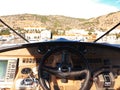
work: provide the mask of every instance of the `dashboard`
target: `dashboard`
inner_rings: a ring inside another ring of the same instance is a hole
[[[57,47],[71,47],[76,49],[81,52],[84,57],[84,60],[80,60],[83,59],[82,57],[77,55],[73,52],[71,51],[67,53],[69,59],[72,64],[72,67],[78,67],[83,68],[87,67],[85,66],[83,61],[86,60],[89,65],[90,73],[91,71],[91,76],[93,83],[91,89],[92,90],[97,90],[97,89],[101,90],[105,88],[113,88],[115,89],[120,87],[119,83],[120,79],[119,77],[120,71],[120,48],[119,48],[105,44],[90,43],[78,42],[44,42],[39,43],[34,43],[30,44],[16,45],[11,47],[3,48],[0,51],[0,89],[11,90],[42,90],[42,88],[40,84],[39,83],[38,70],[39,72],[38,68],[41,62],[41,60],[47,52]],[[75,90],[76,87],[76,90],[80,88],[80,82],[82,81],[82,77],[78,78],[74,77],[66,82],[63,79],[63,83],[60,78],[57,78],[57,82],[60,88],[60,90]],[[53,67],[59,63],[62,58],[62,53],[64,53],[60,50],[56,51],[58,52],[53,52],[45,62],[46,65],[51,66]],[[49,83],[52,85],[55,81]],[[44,75],[47,76],[47,74]]]

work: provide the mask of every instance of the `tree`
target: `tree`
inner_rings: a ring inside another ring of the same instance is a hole
[[[0,35],[7,35],[11,34],[9,30],[10,29],[4,29],[6,30],[1,30],[0,33]]]

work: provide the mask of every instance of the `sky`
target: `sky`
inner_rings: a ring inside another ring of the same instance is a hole
[[[112,12],[115,12],[120,10],[120,0],[1,0],[0,3],[0,16],[9,15],[19,14],[23,14],[27,13],[30,14],[47,15],[62,15],[71,17],[80,18],[88,18],[97,17],[103,15],[108,14]]]

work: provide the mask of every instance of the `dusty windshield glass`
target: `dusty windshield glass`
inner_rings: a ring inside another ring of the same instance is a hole
[[[22,0],[18,1],[19,0],[13,0],[13,2],[7,0],[3,0],[0,6],[0,19],[4,21],[10,28],[1,22],[0,23],[0,46],[3,46],[12,44],[31,43],[44,41],[53,40],[60,38],[64,38],[70,40],[76,40],[80,42],[93,42],[98,38],[120,22],[120,13],[119,8],[120,10],[120,4],[119,0],[74,0],[62,0],[58,1],[54,0],[53,1],[47,0],[31,0],[28,2]],[[118,26],[112,31],[96,42],[97,43],[101,43],[120,44],[120,26]],[[6,2],[9,3],[6,8]],[[9,30],[12,28],[14,30]]]

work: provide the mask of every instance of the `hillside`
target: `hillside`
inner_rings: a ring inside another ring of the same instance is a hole
[[[45,16],[33,14],[23,14],[17,15],[1,16],[0,18],[7,23],[7,24],[16,29],[17,28],[21,28],[21,29],[25,27],[46,27],[47,29],[56,30],[60,29],[65,30],[71,29],[73,28],[89,30],[96,29],[108,30],[109,29],[115,25],[120,21],[120,10],[119,12],[115,12],[105,15],[94,18],[86,19],[79,18],[75,18],[63,16],[53,15]]]
[[[102,30],[107,30],[114,26],[115,25],[120,22],[120,11],[116,12],[110,13],[106,15],[100,16],[96,18],[89,19],[88,21],[93,22],[97,22],[96,27],[99,28],[104,29]],[[119,26],[119,28],[120,28],[120,27]]]
[[[73,28],[80,28],[80,26],[81,22],[85,20],[86,19],[78,19],[69,17],[61,16],[46,16],[31,14],[24,14],[20,15],[15,15],[5,16],[1,16],[2,21],[3,20],[11,26],[16,28],[19,27],[21,28],[26,27],[46,27],[46,28],[55,30],[56,29],[64,29],[62,30]]]

